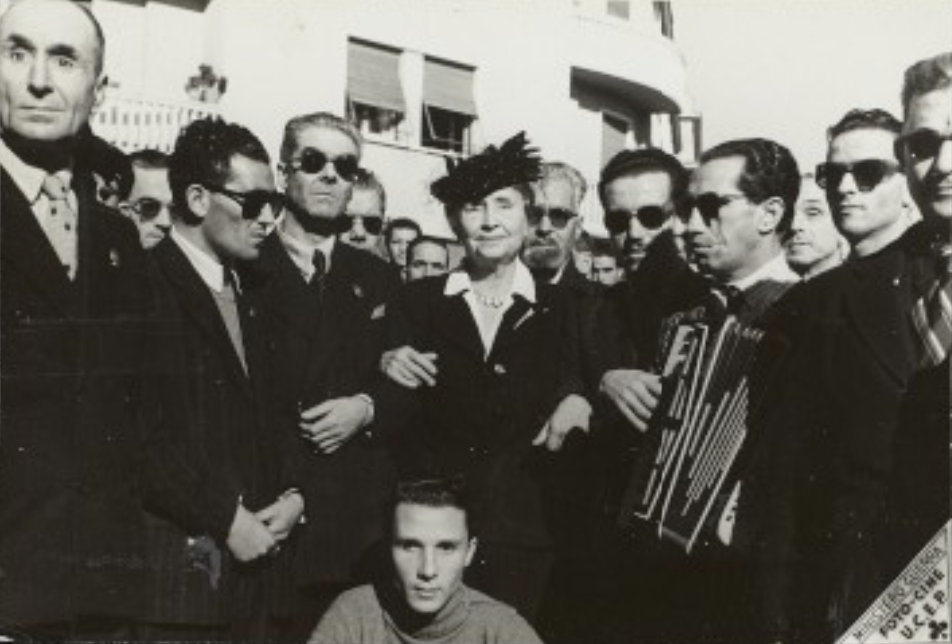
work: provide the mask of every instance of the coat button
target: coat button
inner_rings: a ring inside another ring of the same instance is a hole
[[[493,369],[494,373],[498,375],[505,375],[506,373],[506,369],[504,365],[500,364],[494,364]]]

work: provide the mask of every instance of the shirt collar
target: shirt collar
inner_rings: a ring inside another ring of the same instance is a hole
[[[786,261],[785,255],[781,252],[754,272],[743,278],[730,282],[729,285],[743,291],[762,281],[768,280],[776,282],[787,283],[798,282],[801,278],[789,266]]]
[[[521,260],[515,259],[515,273],[512,285],[511,295],[519,295],[532,304],[536,303],[536,285],[531,273]],[[467,272],[463,269],[457,269],[449,274],[444,290],[444,295],[448,297],[461,294],[472,290],[472,282]]]
[[[283,246],[306,280],[309,281],[314,272],[313,257],[315,249],[320,249],[325,258],[325,271],[330,272],[332,255],[335,245],[336,238],[332,236],[327,237],[317,244],[312,243],[305,239],[299,239],[288,234],[285,229],[285,223],[286,219],[282,219],[275,229]]]
[[[171,230],[170,237],[180,248],[206,285],[216,293],[221,293],[224,288],[224,267],[219,261],[202,250],[188,240],[178,232],[174,225]]]
[[[47,172],[42,169],[28,165],[23,161],[0,139],[0,164],[8,173],[14,183],[31,204],[35,203],[41,195],[43,182]]]

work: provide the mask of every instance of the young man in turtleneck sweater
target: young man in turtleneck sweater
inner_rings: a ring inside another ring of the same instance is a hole
[[[533,644],[541,642],[532,627],[512,608],[464,585],[463,574],[475,554],[476,538],[471,534],[468,504],[465,493],[457,482],[439,479],[399,483],[392,514],[391,543],[392,577],[380,583],[364,585],[344,593],[334,602],[309,639],[312,644],[455,643]]]

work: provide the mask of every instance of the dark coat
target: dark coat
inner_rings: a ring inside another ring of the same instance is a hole
[[[662,322],[669,316],[714,302],[709,281],[693,271],[679,254],[672,235],[665,232],[657,237],[637,270],[625,280],[606,290],[597,302],[594,327],[594,355],[586,360],[595,375],[592,385],[596,390],[602,377],[607,371],[617,369],[637,369],[651,372],[658,357]],[[629,479],[636,451],[641,442],[641,436],[609,401],[599,398],[601,422],[595,437],[596,448],[599,453],[602,504],[613,522],[623,490]]]
[[[245,292],[256,300],[266,331],[275,419],[283,429],[298,436],[299,411],[330,399],[365,393],[377,398],[372,383],[377,377],[382,341],[382,327],[388,299],[401,284],[395,272],[381,259],[338,242],[334,248],[322,293],[308,285],[275,234],[265,242],[260,260],[246,271]],[[383,535],[386,504],[393,490],[395,468],[374,422],[335,452],[326,456],[312,452],[310,443],[297,438],[301,486],[306,500],[306,522],[298,540],[296,575],[299,584],[352,582],[370,547]]]
[[[760,553],[766,565],[764,587],[757,593],[769,601],[766,626],[783,634],[785,641],[831,641],[865,610],[893,577],[949,518],[948,363],[924,372],[916,372],[916,338],[909,319],[912,306],[934,277],[934,256],[928,245],[936,234],[920,223],[891,246],[815,278],[791,293],[776,324],[791,338],[793,356],[782,379],[788,384],[773,402],[758,458],[750,464],[747,490],[741,497],[736,534],[739,544]]]
[[[3,620],[23,624],[68,620],[79,614],[130,617],[142,611],[143,533],[137,486],[138,436],[135,423],[134,400],[143,339],[140,325],[149,295],[135,226],[114,211],[98,206],[89,181],[75,176],[73,186],[78,198],[78,274],[71,283],[24,196],[4,170],[0,187],[2,214],[0,221],[0,302],[2,390],[0,465],[0,611]]]
[[[147,386],[154,405],[147,414],[148,477],[150,604],[148,620],[155,623],[222,624],[232,621],[228,611],[261,610],[260,606],[228,606],[237,578],[246,581],[280,565],[273,558],[250,565],[234,562],[225,544],[239,501],[252,513],[272,504],[282,492],[296,485],[286,450],[290,449],[291,433],[282,433],[266,416],[264,400],[267,378],[263,339],[255,312],[243,296],[237,298],[247,372],[243,368],[210,290],[179,247],[168,237],[149,254],[157,305],[152,330],[155,369]],[[189,537],[212,537],[219,551],[213,556],[209,546],[188,545]],[[214,579],[213,567],[218,569],[221,579]],[[212,560],[219,556],[220,566]]]
[[[420,351],[438,353],[437,386],[400,391],[417,406],[413,429],[414,441],[405,465],[408,470],[466,475],[468,488],[474,493],[481,540],[513,546],[548,547],[552,545],[544,497],[553,459],[545,449],[530,444],[565,395],[584,393],[579,369],[577,304],[574,294],[562,287],[537,284],[537,302],[533,305],[519,295],[503,318],[491,353],[486,358],[477,327],[463,295],[444,296],[447,276],[407,284],[388,315],[388,347],[411,346]]]

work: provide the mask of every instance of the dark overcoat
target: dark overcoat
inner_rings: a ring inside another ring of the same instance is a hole
[[[373,383],[377,378],[382,342],[382,326],[389,298],[400,285],[398,274],[378,257],[336,242],[322,289],[309,286],[275,234],[265,242],[259,261],[244,273],[246,293],[254,299],[265,328],[274,419],[283,429],[297,436],[300,411],[325,401],[364,393],[376,398]],[[300,480],[306,503],[306,521],[297,543],[296,578],[300,585],[353,582],[374,544],[382,537],[385,526],[385,508],[394,487],[394,464],[374,422],[333,454],[315,454],[309,442],[297,437]]]
[[[78,199],[78,273],[71,282],[24,196],[4,170],[0,190],[0,401],[0,611],[3,621],[18,624],[62,621],[89,614],[126,618],[139,615],[143,601],[143,532],[137,484],[138,444],[134,404],[142,348],[140,326],[148,298],[142,253],[134,225],[116,212],[97,205],[90,179],[74,176],[73,187]]]

